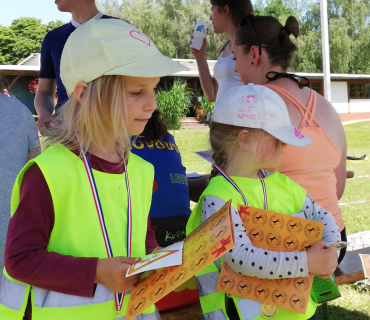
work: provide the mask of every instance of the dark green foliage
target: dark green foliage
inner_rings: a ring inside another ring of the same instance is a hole
[[[169,130],[180,129],[181,125],[180,119],[186,116],[188,109],[188,105],[190,101],[191,91],[187,86],[186,82],[175,81],[173,86],[167,91],[159,90],[156,95],[158,110],[164,115],[163,119],[166,123]]]
[[[14,20],[9,28],[0,25],[0,64],[16,64],[26,58],[31,54],[40,52],[42,42],[47,32],[52,30],[64,24],[63,22],[59,21],[50,23],[46,25],[41,23],[40,19],[30,18],[20,18]]]

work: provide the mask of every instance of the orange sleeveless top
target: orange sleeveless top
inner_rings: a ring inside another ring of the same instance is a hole
[[[269,84],[265,87],[267,87],[282,95],[295,105],[301,114],[302,119],[298,129],[311,138],[313,141],[310,145],[301,148],[288,145],[283,152],[279,169],[280,172],[286,175],[305,189],[308,194],[321,206],[332,213],[338,225],[339,230],[343,230],[344,226],[341,209],[339,208],[336,190],[337,180],[334,171],[338,166],[342,156],[337,147],[315,118],[315,114],[317,95],[312,89],[307,107],[306,107],[294,96],[284,89],[275,85]],[[313,126],[314,123],[317,127]]]

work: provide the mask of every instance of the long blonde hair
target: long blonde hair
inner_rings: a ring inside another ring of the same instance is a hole
[[[262,160],[260,157],[262,147],[265,140],[273,138],[270,134],[261,129],[248,128],[213,122],[210,127],[210,143],[213,150],[213,159],[215,163],[223,169],[225,170],[232,157],[238,157],[239,148],[238,143],[238,134],[242,129],[247,129],[249,133],[245,138],[249,145],[248,159],[241,159],[241,161],[246,161],[257,165],[261,164],[260,170],[266,164],[262,161],[274,163],[274,169],[276,170],[279,164],[275,158],[275,152],[272,152],[267,158]],[[283,143],[275,138],[276,139],[275,146],[275,150],[278,150],[283,147]],[[211,173],[211,178],[217,175],[218,171],[214,168]]]
[[[112,135],[115,139],[118,153],[122,156],[122,160],[127,160],[130,148],[130,139],[127,132],[126,115],[126,105],[124,89],[124,76],[112,75],[97,78],[89,83],[80,103],[74,95],[61,107],[60,115],[61,119],[61,125],[46,129],[44,134],[47,138],[43,143],[43,149],[59,143],[71,150],[78,148],[78,144],[75,138],[75,128],[78,133],[79,139],[84,150],[87,151],[92,145],[102,149],[104,139]]]

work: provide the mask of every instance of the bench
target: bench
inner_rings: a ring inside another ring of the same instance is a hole
[[[358,254],[370,254],[370,247],[352,251],[347,251],[345,256],[341,263],[337,269],[334,274],[336,278],[337,284],[340,285],[349,283],[364,279],[364,273],[361,260]],[[329,320],[327,308],[327,303],[323,303],[323,316],[324,320]]]
[[[338,285],[345,284],[364,279],[364,274],[362,264],[360,259],[359,254],[370,254],[370,247],[352,251],[347,251],[345,256],[343,260],[335,272],[335,275]]]

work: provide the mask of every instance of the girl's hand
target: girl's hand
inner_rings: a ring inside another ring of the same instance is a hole
[[[330,277],[332,273],[336,270],[337,266],[337,260],[338,258],[337,253],[337,249],[334,247],[332,247],[325,249],[326,241],[320,241],[307,250],[308,272],[316,274],[325,279]]]
[[[142,260],[139,258],[115,257],[112,258],[98,259],[97,269],[95,279],[95,283],[101,283],[109,289],[114,292],[120,293],[128,291],[139,281],[141,274],[137,274],[126,278],[126,274],[127,270],[131,264],[134,264]]]
[[[203,44],[200,50],[194,49],[195,48],[190,48],[190,50],[194,57],[198,60],[198,59],[204,57],[205,59],[206,55],[207,43],[207,39],[205,38],[204,37]],[[190,39],[189,44],[193,43],[192,42]],[[193,36],[190,38],[193,39]]]

